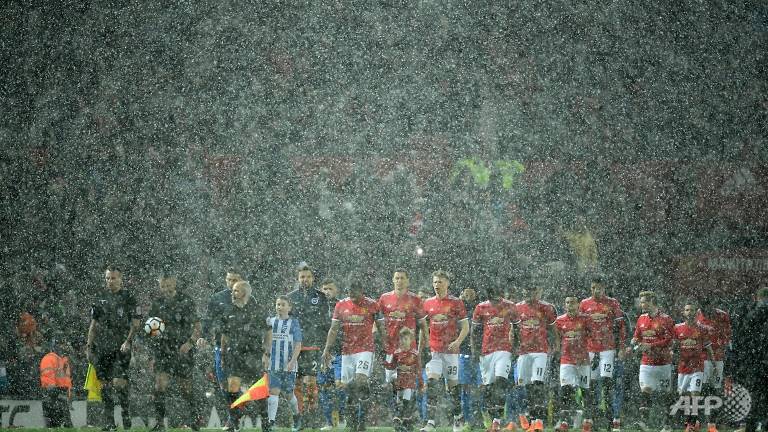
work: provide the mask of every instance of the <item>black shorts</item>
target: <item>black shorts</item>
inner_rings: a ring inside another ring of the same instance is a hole
[[[194,348],[184,354],[178,351],[181,344],[175,344],[165,341],[155,348],[154,353],[154,359],[155,361],[154,368],[156,372],[163,372],[175,377],[185,379],[192,379],[194,368]]]
[[[262,356],[261,352],[248,351],[244,352],[230,351],[223,355],[224,363],[224,371],[227,377],[239,377],[242,381],[251,383],[255,382],[263,376],[264,372],[262,361]]]
[[[321,368],[321,352],[318,350],[308,350],[306,351],[302,350],[299,355],[297,362],[297,377],[302,377],[307,376],[316,377]]]
[[[114,378],[125,379],[127,380],[131,357],[131,352],[122,352],[119,348],[113,351],[103,352],[94,352],[94,366],[98,379],[102,382],[111,382]]]

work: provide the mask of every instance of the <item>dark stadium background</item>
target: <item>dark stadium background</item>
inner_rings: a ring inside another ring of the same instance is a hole
[[[768,66],[767,62],[768,6],[760,1],[440,2],[302,2],[170,1],[164,2],[7,0],[0,7],[0,100],[4,109],[0,121],[0,256],[0,360],[8,365],[13,379],[5,394],[31,399],[37,390],[34,359],[53,338],[70,345],[77,365],[87,329],[90,297],[103,286],[101,268],[108,262],[121,263],[130,289],[151,295],[161,268],[172,267],[183,273],[183,287],[201,301],[223,285],[223,268],[232,263],[242,264],[264,297],[289,289],[295,264],[305,260],[325,277],[363,270],[374,278],[372,294],[383,291],[394,266],[410,268],[415,289],[429,288],[427,275],[441,267],[456,274],[455,288],[500,283],[532,266],[549,275],[547,298],[556,302],[568,288],[585,294],[587,276],[596,270],[608,274],[621,305],[631,310],[636,293],[646,288],[671,293],[661,303],[671,309],[679,292],[718,296],[721,306],[737,316],[768,272],[768,133]],[[37,335],[19,339],[18,326],[25,311],[37,321]],[[504,179],[502,167],[516,160],[525,167]]]

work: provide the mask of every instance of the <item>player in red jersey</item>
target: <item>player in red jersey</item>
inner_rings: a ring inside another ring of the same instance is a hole
[[[421,381],[421,365],[419,352],[413,345],[415,341],[415,333],[411,328],[403,327],[398,331],[398,346],[389,358],[384,364],[387,371],[394,371],[393,388],[396,395],[396,414],[393,420],[395,432],[411,431],[413,427],[413,416],[415,411],[416,393]]]
[[[632,340],[632,344],[642,355],[639,373],[639,380],[641,392],[640,405],[641,420],[637,425],[644,430],[653,399],[659,402],[666,419],[671,403],[671,394],[670,389],[672,368],[671,345],[674,334],[674,322],[669,316],[661,312],[657,304],[655,292],[650,291],[644,291],[639,294],[640,306],[643,313],[638,319]],[[667,431],[668,427],[664,424],[663,431]],[[652,393],[657,391],[657,397]]]
[[[626,354],[625,344],[627,334],[624,316],[618,301],[605,295],[606,285],[604,277],[598,275],[592,278],[591,285],[592,296],[581,301],[579,308],[580,312],[589,316],[593,324],[593,331],[587,342],[590,361],[592,366],[591,375],[593,400],[600,401],[605,394],[605,400],[610,402],[614,391],[614,372],[617,354],[619,360],[623,360]],[[617,432],[620,428],[620,418],[611,416],[611,410],[606,410],[608,420],[612,422],[612,429]],[[594,383],[598,378],[601,382],[599,386]],[[596,394],[597,389],[603,394]]]
[[[592,318],[579,312],[579,302],[576,297],[568,296],[565,300],[565,314],[558,316],[554,324],[556,332],[554,351],[560,351],[560,369],[559,373],[561,389],[561,420],[558,429],[562,431],[568,429],[567,419],[572,415],[576,408],[575,395],[577,387],[583,389],[582,393],[585,411],[585,417],[582,423],[582,431],[587,432],[591,431],[594,405],[590,390],[591,370],[588,348],[588,342],[595,334]]]
[[[416,335],[417,325],[421,328],[421,338],[425,340],[417,343],[415,337],[411,339],[413,344],[413,348],[421,351],[422,346],[426,344],[425,338],[428,333],[426,318],[423,307],[423,301],[416,294],[409,292],[409,275],[405,269],[396,269],[393,274],[393,290],[381,295],[378,302],[384,326],[387,332],[386,343],[384,347],[387,362],[391,362],[393,353],[398,349],[399,333],[402,328],[410,328]],[[385,369],[385,383],[392,383],[397,375],[396,369]]]
[[[461,413],[461,393],[458,384],[458,363],[459,349],[469,332],[469,325],[464,303],[459,299],[448,294],[450,279],[448,272],[437,270],[432,275],[432,284],[436,295],[426,300],[423,305],[429,324],[429,344],[432,357],[425,367],[428,380],[427,385],[427,422],[420,432],[432,432],[435,428],[435,408],[440,390],[445,388],[442,380],[444,376],[453,403],[452,412],[454,419],[453,427],[455,432],[461,431],[463,424],[463,419]]]
[[[701,300],[696,317],[696,322],[707,329],[710,337],[713,358],[704,361],[704,384],[702,391],[702,396],[718,396],[722,397],[725,353],[726,347],[730,344],[732,336],[732,330],[730,316],[726,311],[715,308],[712,297],[706,297]],[[721,419],[717,419],[717,410],[707,419],[708,427],[708,432],[717,432],[716,425]]]
[[[360,281],[353,278],[349,290],[350,296],[336,303],[322,358],[324,367],[329,368],[332,358],[332,351],[340,329],[342,329],[342,346],[341,381],[347,387],[348,401],[346,408],[347,427],[352,431],[358,431],[365,430],[365,421],[370,400],[369,378],[372,368],[374,347],[373,326],[377,325],[379,334],[385,337],[384,329],[379,320],[379,307],[377,301],[365,296],[364,284]]]
[[[514,322],[518,321],[514,303],[503,298],[503,291],[494,287],[488,287],[486,291],[488,300],[480,303],[475,307],[472,317],[472,327],[470,337],[472,351],[473,365],[479,360],[483,386],[485,406],[492,420],[490,432],[500,431],[509,385],[509,376],[511,371],[514,334],[512,330]]]
[[[519,416],[520,426],[526,429],[543,431],[543,420],[546,416],[547,394],[543,379],[548,366],[548,356],[550,349],[548,339],[554,337],[554,325],[557,315],[553,305],[541,300],[542,288],[534,282],[526,287],[526,293],[527,299],[516,304],[516,310],[519,321],[516,325],[519,335],[519,355],[517,359],[517,369],[518,377],[517,384],[526,386],[526,405],[529,411]],[[529,415],[533,417],[533,421],[529,421]]]
[[[684,322],[675,325],[674,330],[673,348],[678,352],[677,382],[679,394],[683,396],[698,396],[701,392],[704,380],[704,353],[710,361],[713,357],[710,338],[707,329],[696,322],[696,307],[691,301],[685,303],[683,311]],[[699,422],[694,410],[692,415],[687,416],[685,420],[686,432],[699,431]]]

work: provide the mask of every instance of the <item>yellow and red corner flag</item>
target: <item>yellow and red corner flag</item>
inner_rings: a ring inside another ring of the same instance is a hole
[[[85,382],[84,387],[88,392],[87,400],[93,402],[101,402],[101,383],[97,376],[95,367],[89,363]]]
[[[253,400],[266,399],[269,395],[269,390],[268,375],[265,373],[262,378],[255,383],[235,401],[231,404],[231,408],[235,408],[248,402]]]

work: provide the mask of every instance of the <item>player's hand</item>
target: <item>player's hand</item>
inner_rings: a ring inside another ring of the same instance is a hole
[[[121,352],[125,353],[130,351],[131,349],[131,342],[126,340],[121,346],[120,349]]]
[[[186,342],[180,346],[179,351],[179,352],[183,354],[187,354],[192,348],[192,344],[188,342]]]
[[[461,344],[459,341],[455,340],[454,341],[450,343],[447,347],[448,352],[458,352]]]
[[[288,362],[285,368],[286,373],[287,372],[291,372],[297,369],[297,361],[293,360],[292,360]]]
[[[264,353],[262,356],[262,361],[264,370],[269,370],[271,361],[271,357]]]
[[[206,348],[208,344],[206,339],[202,337],[201,337],[197,339],[196,344],[197,348],[200,349]]]
[[[624,360],[628,355],[631,351],[626,348],[621,348],[623,349],[618,349],[617,352],[619,360]]]
[[[323,368],[326,369],[330,368],[331,360],[331,356],[329,352],[328,351],[324,351],[321,357],[322,363]]]

